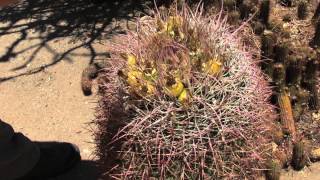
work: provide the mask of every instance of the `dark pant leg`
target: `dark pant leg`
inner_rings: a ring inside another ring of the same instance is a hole
[[[15,179],[24,175],[33,168],[39,159],[40,153],[38,147],[33,144],[27,137],[20,133],[15,133],[12,127],[8,124],[0,120],[0,180],[11,180]]]

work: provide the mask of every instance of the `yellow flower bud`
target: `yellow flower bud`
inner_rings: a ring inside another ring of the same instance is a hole
[[[187,90],[185,89],[183,89],[183,90],[179,96],[178,99],[181,103],[183,103],[187,102],[189,98],[189,94]]]
[[[155,87],[152,83],[148,81],[147,84],[147,92],[149,95],[153,95],[155,92]]]
[[[127,81],[130,86],[135,87],[139,86],[139,84],[138,80],[142,78],[143,76],[143,75],[140,71],[136,71],[132,70],[134,71],[130,71],[129,70],[128,75]]]
[[[128,55],[127,58],[128,67],[132,68],[136,65],[137,61],[135,56],[133,55]]]
[[[183,84],[180,80],[176,79],[176,83],[171,86],[166,88],[168,92],[168,95],[172,96],[177,97],[181,94],[184,89],[184,85]]]
[[[221,72],[222,64],[217,58],[213,58],[215,59],[210,60],[207,62],[202,64],[203,70],[205,72],[211,75],[217,75]]]

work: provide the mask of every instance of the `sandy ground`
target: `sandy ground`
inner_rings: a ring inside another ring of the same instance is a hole
[[[85,97],[82,93],[80,85],[81,74],[83,70],[89,62],[88,49],[84,48],[78,48],[73,54],[62,60],[58,63],[38,73],[30,75],[26,75],[0,83],[0,117],[5,121],[11,124],[17,132],[22,132],[32,140],[43,141],[66,141],[76,144],[80,147],[82,158],[87,161],[83,163],[84,168],[79,167],[76,176],[80,177],[88,171],[94,171],[94,153],[93,137],[90,131],[90,123],[94,118],[94,112],[96,97],[94,96]],[[11,61],[4,63],[0,63],[0,78],[8,77],[31,71],[51,61],[53,54],[46,49],[42,49],[36,56],[33,61],[24,68],[20,70],[13,71],[13,69],[21,65],[33,54],[29,52],[22,53],[17,56]],[[53,49],[59,53],[71,48],[77,45],[77,43],[70,43],[68,38],[64,38],[48,44]],[[0,37],[0,57],[4,54],[13,41],[19,37],[14,34]],[[15,49],[17,51],[24,49],[38,42],[33,40],[26,40],[19,44]],[[95,44],[96,51],[104,51],[104,46],[100,44]],[[70,175],[66,179],[80,179]],[[94,179],[94,175],[87,177],[83,179]]]

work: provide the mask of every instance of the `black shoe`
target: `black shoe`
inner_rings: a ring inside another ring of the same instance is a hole
[[[78,147],[72,144],[67,143],[53,142],[33,142],[38,146],[40,150],[40,158],[38,162],[34,168],[27,174],[23,177],[17,180],[44,180],[50,178],[55,177],[62,174],[66,172],[72,168],[81,160],[80,153]]]

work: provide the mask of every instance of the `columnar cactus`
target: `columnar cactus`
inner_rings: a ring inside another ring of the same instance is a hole
[[[266,179],[269,180],[280,180],[281,171],[282,167],[281,166],[281,162],[279,160],[275,159],[276,160],[270,160],[267,164],[267,168],[269,169],[266,174]]]
[[[307,0],[300,0],[298,4],[297,14],[299,19],[304,20],[308,15],[308,4]]]
[[[319,2],[315,12],[312,18],[313,21],[318,20],[320,16],[320,2]]]
[[[299,170],[300,170],[307,165],[310,152],[310,148],[308,142],[301,140],[303,141],[299,141],[294,144],[293,151],[292,165],[294,169]]]
[[[320,19],[318,18],[317,17],[316,23],[315,34],[313,39],[312,42],[311,42],[313,46],[319,47],[320,45]]]
[[[261,55],[262,59],[261,66],[263,71],[270,76],[272,76],[273,72],[273,68],[274,48],[276,42],[276,38],[273,32],[271,31],[264,31],[264,32],[261,39]]]
[[[294,138],[295,138],[296,134],[295,122],[294,121],[292,109],[291,103],[288,94],[285,90],[284,90],[280,92],[278,97],[278,101],[280,109],[280,113],[281,121],[283,128],[284,132]]]
[[[270,12],[271,8],[270,6],[271,6],[270,0],[263,0],[261,4],[260,11],[260,19],[263,24],[267,26],[269,21]]]

